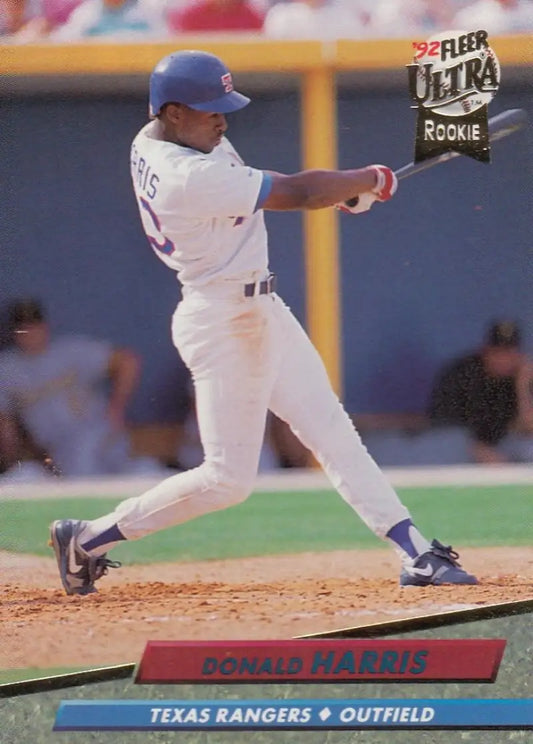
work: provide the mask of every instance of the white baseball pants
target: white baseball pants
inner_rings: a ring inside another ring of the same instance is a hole
[[[133,539],[245,500],[253,489],[268,409],[287,422],[300,439],[314,454],[336,489],[375,534],[383,537],[393,525],[409,517],[409,513],[367,451],[353,425],[332,389],[323,364],[314,346],[290,310],[276,293],[245,298],[242,283],[218,282],[203,288],[184,288],[183,297],[172,319],[173,341],[191,372],[194,381],[199,428],[205,455],[203,465],[170,477],[140,496],[123,501],[113,513],[119,529],[127,539]]]

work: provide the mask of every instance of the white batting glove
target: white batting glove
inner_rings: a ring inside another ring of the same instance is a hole
[[[336,209],[343,212],[353,214],[359,214],[370,210],[371,206],[378,200],[378,196],[376,194],[369,192],[365,192],[342,203],[335,204]]]
[[[378,201],[388,201],[395,193],[398,186],[398,179],[392,170],[386,166],[382,165],[372,165],[371,168],[376,172],[376,184],[372,190],[371,188],[372,193],[376,194]]]
[[[387,201],[393,196],[397,189],[398,185],[397,177],[391,169],[383,165],[373,165],[369,167],[376,173],[376,183],[370,192],[365,192],[346,201],[335,205],[336,208],[346,213],[357,214],[363,213],[369,211],[375,201]]]

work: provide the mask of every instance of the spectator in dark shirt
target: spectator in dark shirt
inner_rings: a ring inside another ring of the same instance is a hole
[[[477,351],[454,361],[444,369],[438,378],[432,392],[429,412],[432,423],[442,425],[458,425],[467,427],[472,437],[474,461],[481,463],[498,463],[514,461],[533,462],[533,363],[521,350],[520,330],[516,324],[511,322],[497,322],[490,327],[483,347]]]

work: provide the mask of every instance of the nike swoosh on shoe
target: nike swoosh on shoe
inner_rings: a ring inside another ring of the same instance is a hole
[[[411,566],[405,565],[403,567],[406,572],[414,576],[418,575],[428,577],[432,575],[433,571],[432,567],[429,563],[423,568],[419,568]]]

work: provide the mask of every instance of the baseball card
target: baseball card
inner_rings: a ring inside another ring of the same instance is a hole
[[[466,13],[474,3],[438,13],[433,3],[398,37],[382,3],[343,3],[369,33],[334,39],[200,38],[76,45],[21,45],[22,37],[0,37],[11,60],[6,79],[5,189],[0,366],[0,615],[5,638],[0,651],[2,744],[125,741],[352,743],[411,742],[526,743],[533,728],[533,703],[529,689],[533,595],[533,309],[531,305],[531,24],[512,7],[516,33],[499,34]],[[325,25],[334,3],[263,3],[262,6],[312,7]]]

